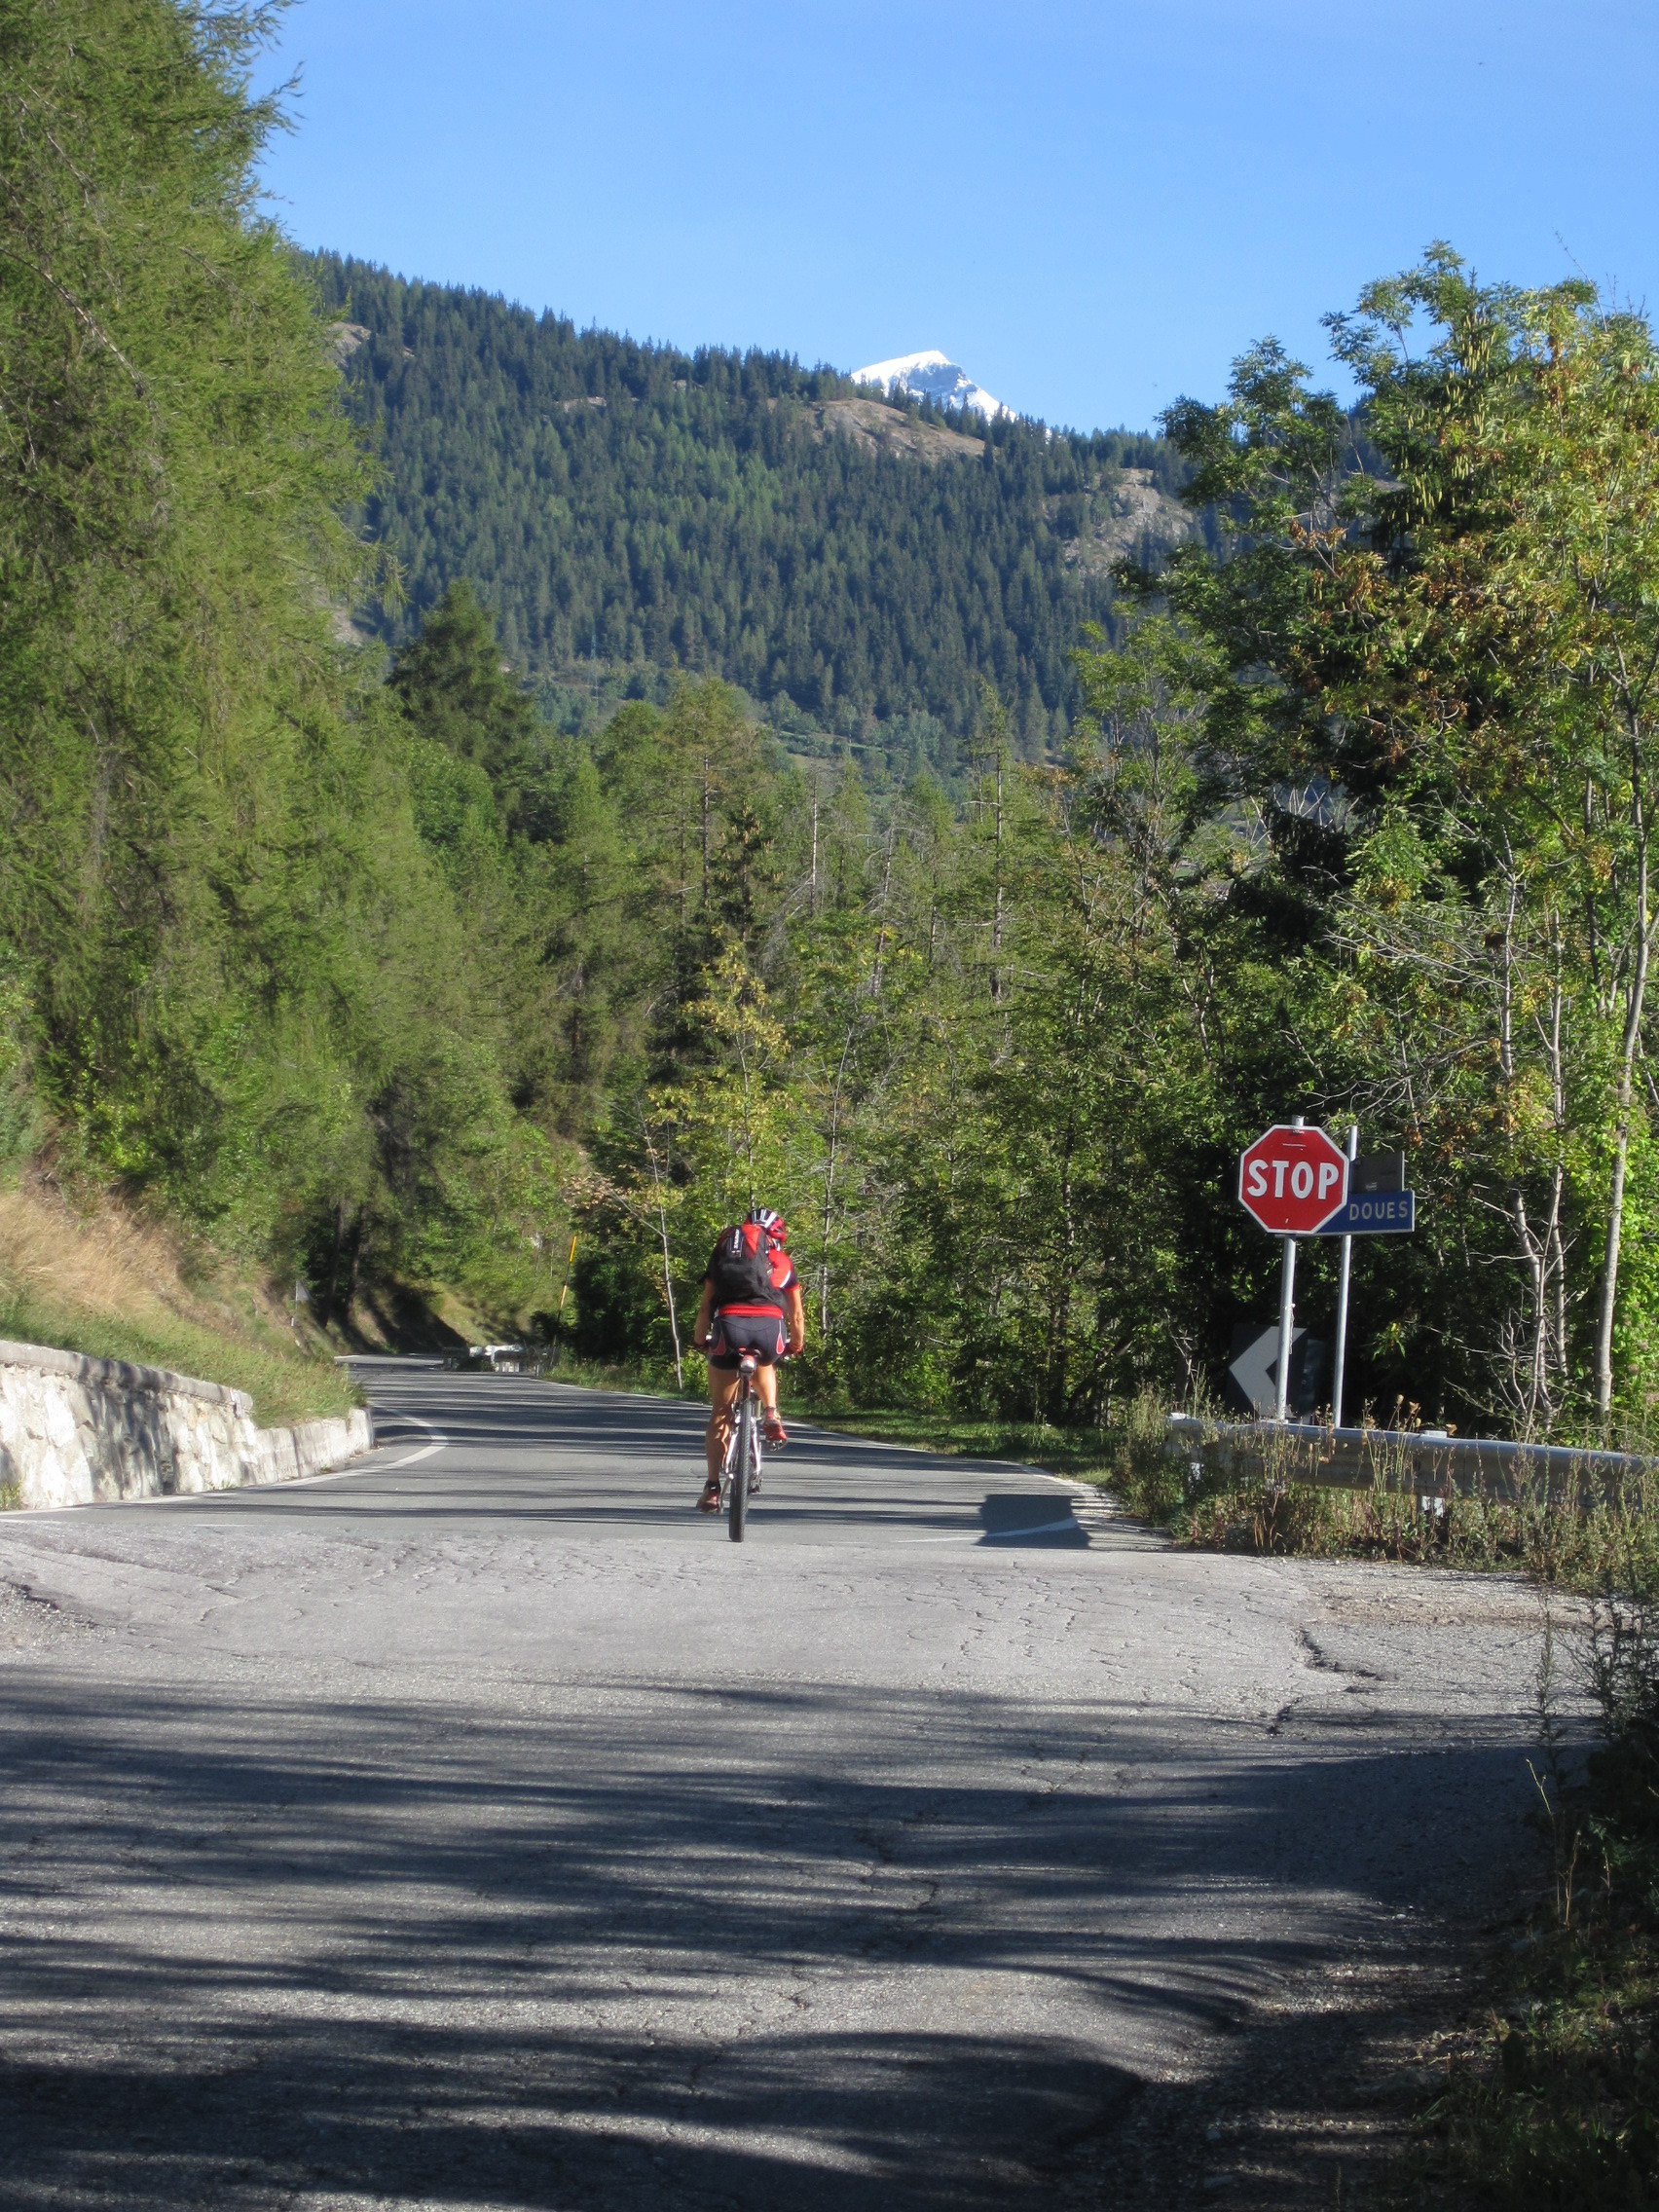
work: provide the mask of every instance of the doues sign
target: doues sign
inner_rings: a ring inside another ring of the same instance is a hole
[[[1245,1150],[1240,1159],[1238,1194],[1241,1203],[1263,1229],[1282,1236],[1314,1235],[1347,1201],[1348,1161],[1345,1154],[1320,1127],[1276,1124]]]

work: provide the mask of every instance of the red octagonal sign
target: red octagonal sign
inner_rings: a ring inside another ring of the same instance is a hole
[[[1348,1162],[1343,1151],[1321,1127],[1281,1124],[1272,1126],[1244,1151],[1240,1159],[1238,1194],[1241,1203],[1263,1229],[1279,1235],[1312,1235],[1346,1202]]]

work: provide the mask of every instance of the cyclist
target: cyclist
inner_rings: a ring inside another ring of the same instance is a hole
[[[756,1381],[761,1401],[763,1437],[776,1448],[789,1441],[777,1409],[777,1364],[786,1350],[797,1356],[804,1346],[804,1305],[799,1279],[787,1249],[788,1227],[776,1208],[752,1207],[742,1224],[721,1234],[705,1275],[692,1341],[708,1354],[711,1411],[706,1436],[707,1481],[697,1502],[699,1512],[718,1512],[720,1504],[720,1478],[732,1408],[737,1395],[739,1354],[752,1347],[759,1361]]]

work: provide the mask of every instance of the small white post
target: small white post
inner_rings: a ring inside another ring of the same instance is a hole
[[[1296,1238],[1287,1235],[1282,1240],[1282,1264],[1276,1390],[1275,1420],[1282,1422],[1287,1419],[1288,1383],[1294,1317],[1294,1290],[1296,1256]]]
[[[1294,1324],[1294,1294],[1296,1256],[1296,1238],[1287,1235],[1282,1241],[1281,1298],[1276,1383],[1275,1421],[1284,1422],[1287,1417],[1289,1371]],[[1305,1117],[1299,1115],[1293,1118],[1292,1127],[1300,1129],[1305,1125]]]
[[[1342,1427],[1346,1366],[1346,1342],[1348,1313],[1352,1237],[1346,1235],[1341,1240],[1340,1276],[1333,1383],[1333,1428]],[[1351,1198],[1351,1167],[1356,1159],[1359,1134],[1357,1124],[1350,1124],[1346,1149],[1350,1168],[1349,1181]]]

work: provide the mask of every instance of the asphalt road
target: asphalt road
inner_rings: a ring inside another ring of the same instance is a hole
[[[1312,2018],[1332,2050],[1361,1982],[1435,1956],[1527,1857],[1535,1605],[1508,1582],[1176,1551],[1042,1474],[803,1433],[770,1463],[744,1546],[696,1513],[698,1420],[685,1407],[397,1362],[365,1367],[383,1446],[345,1475],[257,1493],[0,1519],[0,2206],[482,2209],[894,2208],[1332,2201],[1329,2175],[1271,2177],[1224,2107],[1242,2053],[1270,2078],[1274,2041]]]

